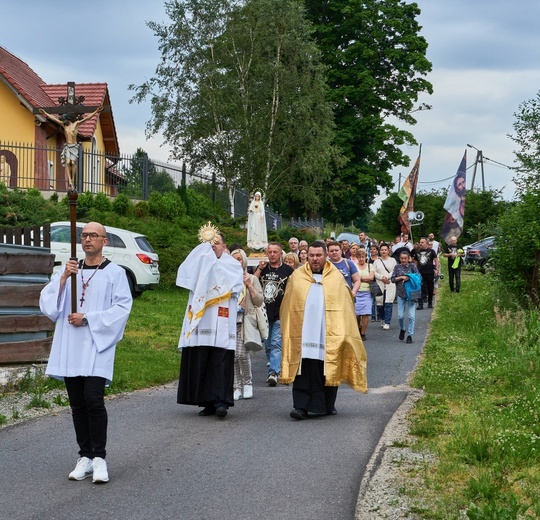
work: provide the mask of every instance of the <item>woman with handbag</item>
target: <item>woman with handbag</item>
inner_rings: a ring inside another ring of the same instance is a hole
[[[383,294],[376,297],[377,310],[382,322],[382,329],[389,330],[392,316],[393,304],[396,294],[396,286],[390,279],[396,263],[395,259],[389,256],[390,250],[388,245],[384,244],[380,246],[380,257],[375,260],[373,264],[373,268],[375,273],[375,279]]]
[[[262,343],[257,324],[256,308],[264,304],[262,288],[258,279],[253,275],[247,273],[247,258],[245,252],[240,249],[236,249],[231,254],[235,259],[241,263],[244,271],[244,285],[243,290],[238,299],[237,332],[237,339],[234,366],[234,389],[233,396],[234,400],[238,400],[242,398],[248,399],[253,397],[253,392],[251,362],[250,352],[246,345],[250,339],[249,344],[259,344],[262,350]],[[250,336],[257,336],[247,338],[248,334]],[[246,334],[248,328],[250,332]]]
[[[371,283],[374,279],[374,273],[367,261],[367,253],[364,248],[360,248],[357,253],[357,267],[360,278],[360,287],[355,298],[355,310],[358,324],[362,340],[366,340],[366,332],[371,314],[372,302]]]

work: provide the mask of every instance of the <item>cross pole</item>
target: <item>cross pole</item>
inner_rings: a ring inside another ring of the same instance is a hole
[[[41,115],[60,125],[66,139],[66,143],[62,152],[62,162],[65,166],[69,183],[68,196],[70,212],[70,223],[71,255],[70,260],[77,260],[76,245],[77,241],[76,212],[78,200],[78,193],[74,184],[78,158],[78,147],[77,138],[79,126],[103,110],[104,106],[83,106],[84,96],[76,97],[75,82],[67,82],[67,97],[58,97],[59,106],[35,108],[32,113]],[[77,285],[76,274],[71,274],[71,313],[77,313]],[[51,114],[61,114],[61,119]],[[83,114],[91,114],[83,118]]]

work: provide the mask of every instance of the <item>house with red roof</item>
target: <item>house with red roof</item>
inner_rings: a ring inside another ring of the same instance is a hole
[[[21,59],[0,46],[0,181],[10,187],[28,188],[33,187],[43,190],[67,191],[67,181],[60,155],[65,142],[63,127],[39,114],[35,114],[35,109],[61,106],[59,98],[66,97],[67,84],[48,84]],[[109,110],[101,112],[78,127],[78,140],[81,144],[86,161],[84,169],[84,186],[97,186],[101,188],[90,191],[102,191],[109,194],[115,194],[115,187],[120,181],[118,170],[111,167],[120,153],[107,83],[75,83],[76,97],[83,96],[85,106],[108,106]]]

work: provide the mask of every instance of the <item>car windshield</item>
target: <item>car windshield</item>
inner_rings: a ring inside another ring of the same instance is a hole
[[[71,233],[70,226],[64,225],[59,226],[55,226],[51,227],[51,241],[54,242],[66,243],[70,243]],[[76,242],[80,245],[80,233],[82,228],[77,227],[76,238]]]
[[[490,237],[483,239],[472,244],[469,248],[482,247],[480,246],[488,245],[492,244],[494,241],[494,237]]]

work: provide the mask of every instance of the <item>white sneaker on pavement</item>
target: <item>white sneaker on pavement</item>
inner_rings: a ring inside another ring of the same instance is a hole
[[[274,373],[273,373],[269,375],[266,381],[267,383],[270,387],[274,387],[277,385],[278,379],[277,375]]]
[[[245,399],[249,399],[253,397],[253,386],[251,385],[245,385],[243,388],[243,398]]]
[[[233,399],[236,401],[241,399],[242,397],[242,389],[235,389],[233,393]]]
[[[109,481],[107,466],[105,459],[98,457],[93,458],[93,483],[105,483]]]
[[[91,475],[93,471],[93,461],[86,457],[82,457],[78,459],[76,466],[72,472],[70,473],[68,478],[71,480],[76,480],[78,481],[83,480]]]
[[[384,323],[386,324],[383,325],[383,329],[385,330],[389,330],[390,328],[389,324]]]

